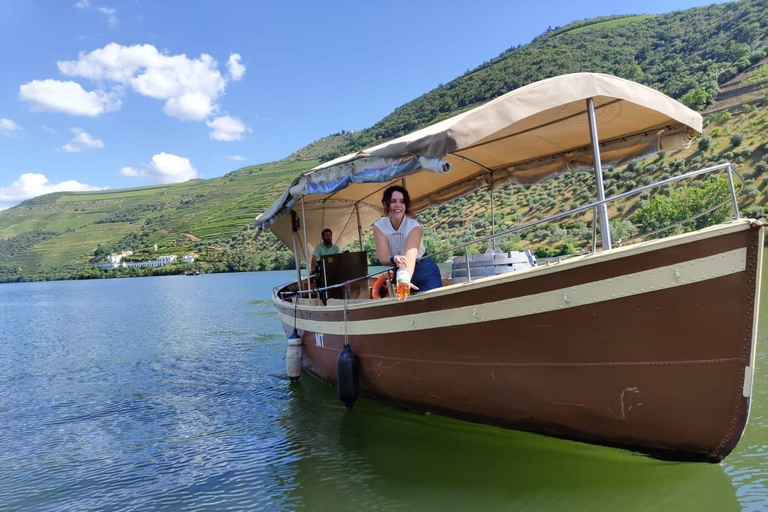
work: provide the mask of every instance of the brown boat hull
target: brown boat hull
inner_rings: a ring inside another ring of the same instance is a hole
[[[722,228],[680,236],[442,289],[398,303],[390,299],[329,306],[299,305],[295,312],[303,342],[305,368],[325,381],[336,383],[336,358],[346,339],[360,360],[360,386],[363,394],[392,404],[490,424],[687,459],[721,460],[735,447],[746,425],[750,402],[763,231],[745,221]],[[275,298],[287,334],[293,331],[294,305]]]

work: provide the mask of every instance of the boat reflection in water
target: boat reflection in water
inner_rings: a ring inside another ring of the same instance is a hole
[[[473,278],[468,260],[465,275],[402,302],[369,294],[370,278],[363,268],[335,283],[300,280],[274,289],[273,299],[287,336],[297,329],[305,369],[327,382],[337,384],[337,356],[347,346],[358,356],[360,394],[408,409],[600,444],[623,447],[672,459],[721,461],[735,448],[747,424],[755,365],[758,297],[764,236],[763,223],[740,217],[734,180],[740,177],[729,163],[693,171],[605,199],[601,165],[614,166],[655,153],[685,148],[702,130],[702,116],[653,89],[609,75],[579,73],[552,78],[517,89],[481,106],[402,137],[323,164],[297,177],[283,195],[255,221],[261,229],[269,229],[295,252],[297,266],[312,252],[317,234],[329,227],[343,248],[356,239],[363,248],[362,231],[383,215],[380,199],[387,185],[406,183],[413,212],[463,196],[484,186],[492,191],[509,183],[534,184],[562,173],[594,168],[598,198],[594,203],[462,244],[460,248],[493,240],[552,221],[592,218],[592,248],[551,264]],[[689,219],[672,221],[679,234],[654,240],[655,232],[642,234],[648,238],[612,248],[607,205],[687,179],[701,185],[720,175],[725,191],[714,206]],[[724,208],[728,221],[707,227],[707,216]],[[301,373],[298,355],[291,367]]]
[[[741,510],[730,479],[720,465],[660,461],[622,450],[600,447],[455,420],[439,416],[405,413],[369,400],[359,400],[353,412],[345,412],[343,405],[336,400],[335,389],[314,379],[303,379],[291,391],[291,401],[279,423],[287,440],[287,449],[295,460],[281,468],[281,477],[285,483],[281,500],[285,509],[330,510],[492,510],[625,512],[659,510],[724,512]]]

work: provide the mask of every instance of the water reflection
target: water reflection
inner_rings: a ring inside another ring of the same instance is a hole
[[[766,404],[768,404],[768,280],[765,273],[767,255],[762,267],[764,271],[761,295],[761,307],[759,320],[758,350],[751,408],[748,426],[740,442],[734,452],[722,463],[736,490],[736,494],[744,512],[768,512],[768,412]]]
[[[284,427],[293,452],[299,458],[293,463],[295,484],[286,503],[311,509],[365,510],[545,510],[636,511],[659,510],[741,510],[730,479],[720,465],[665,462],[623,451],[468,423],[441,417],[410,414],[367,400],[360,400],[352,413],[346,412],[336,398],[334,389],[305,375],[300,384],[292,389],[292,400],[280,422]]]
[[[77,282],[29,283],[0,287],[0,357],[0,511],[52,510],[358,510],[693,511],[768,511],[768,350],[759,354],[750,423],[740,444],[722,465],[664,462],[622,451],[406,412],[363,399],[347,414],[332,387],[306,375],[294,386],[285,378],[285,343],[280,324],[269,299],[271,287],[291,279],[292,273],[271,273]],[[766,334],[768,308],[764,299],[761,323]],[[764,333],[759,346],[768,347]],[[166,308],[146,307],[166,303]]]

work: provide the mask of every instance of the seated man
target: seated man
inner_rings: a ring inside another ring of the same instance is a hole
[[[314,270],[317,262],[320,257],[324,255],[339,254],[341,251],[339,247],[332,242],[332,231],[326,227],[322,232],[323,243],[316,246],[313,252],[310,269]]]

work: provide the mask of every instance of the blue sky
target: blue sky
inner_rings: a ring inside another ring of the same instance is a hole
[[[531,2],[483,0],[468,1],[312,2],[93,0],[2,0],[0,14],[0,210],[30,197],[61,190],[113,189],[220,176],[241,166],[278,160],[319,138],[343,130],[366,129],[401,105],[518,44],[525,44],[548,28],[599,15],[668,12],[713,3],[699,0],[647,0],[642,3],[564,0]]]

